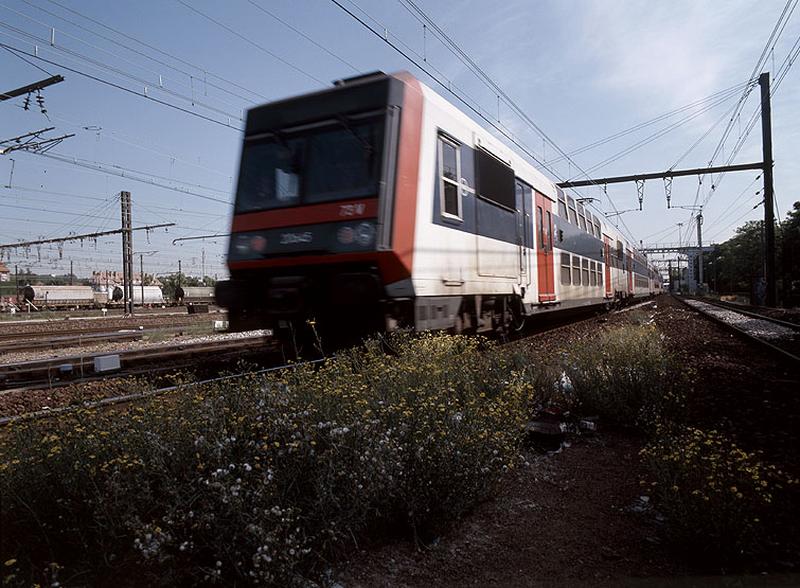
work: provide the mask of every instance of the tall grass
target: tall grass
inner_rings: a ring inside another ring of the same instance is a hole
[[[563,366],[579,410],[584,414],[597,414],[606,422],[647,431],[664,421],[678,418],[682,415],[688,385],[677,363],[668,351],[655,327],[644,325],[628,325],[607,330],[574,346],[564,358]]]
[[[344,354],[316,369],[302,367],[276,375],[214,384],[121,411],[82,410],[68,418],[17,425],[5,436],[0,453],[2,560],[16,560],[8,571],[12,582],[42,582],[49,563],[60,565],[62,581],[77,573],[98,584],[135,570],[141,584],[248,583],[283,585],[320,575],[329,559],[371,533],[393,529],[417,536],[465,512],[488,494],[502,473],[514,465],[531,385],[500,353],[482,353],[478,339],[428,335],[414,338],[400,337],[391,342],[397,356],[387,356],[376,343]]]

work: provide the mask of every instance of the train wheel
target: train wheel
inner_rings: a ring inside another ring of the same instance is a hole
[[[510,329],[514,332],[520,332],[525,328],[526,318],[524,304],[519,296],[515,296],[510,300],[509,307],[509,323]]]

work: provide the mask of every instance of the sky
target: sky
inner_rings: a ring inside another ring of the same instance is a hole
[[[716,149],[715,165],[727,163],[758,105],[759,86],[746,93],[747,83],[783,10],[791,15],[768,50],[761,71],[778,72],[800,40],[800,11],[795,0],[740,1],[528,0],[415,0],[414,4],[469,56],[507,97],[498,99],[498,91],[454,55],[407,0],[337,0],[426,68],[423,72],[331,0],[144,0],[135,3],[92,0],[0,0],[0,73],[0,93],[60,73],[66,81],[43,90],[45,116],[34,98],[26,111],[22,97],[0,103],[0,140],[53,126],[48,136],[75,134],[43,155],[18,151],[0,156],[0,244],[119,228],[119,191],[132,192],[134,226],[173,222],[174,228],[135,232],[134,251],[141,254],[146,273],[166,274],[177,271],[179,259],[185,274],[225,277],[226,236],[174,242],[178,238],[228,233],[246,109],[266,102],[324,88],[337,79],[372,71],[410,71],[462,109],[462,103],[427,74],[448,85],[533,156],[553,180],[592,178],[707,166]],[[696,242],[692,210],[666,207],[665,182],[655,179],[644,184],[643,210],[638,212],[637,185],[621,184],[579,190],[635,241],[646,244]],[[672,183],[671,203],[680,207],[704,202],[704,242],[724,242],[743,222],[763,218],[760,172],[748,171],[715,176],[678,178]],[[800,194],[800,67],[792,67],[774,91],[772,104],[776,205],[782,219]],[[119,235],[4,254],[3,262],[40,273],[66,274],[72,261],[76,276],[87,276],[96,270],[121,270]],[[731,163],[761,161],[761,128],[758,120]],[[723,143],[723,133],[739,100],[744,102]],[[582,149],[616,134],[615,139]]]

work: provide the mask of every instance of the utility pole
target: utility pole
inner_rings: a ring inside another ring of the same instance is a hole
[[[668,270],[669,286],[669,290],[670,292],[674,290],[674,284],[672,272],[672,263],[671,259],[669,260],[668,261]]]
[[[140,253],[140,274],[141,296],[141,301],[143,307],[144,305],[145,298],[144,293],[144,282],[143,259],[143,253]]]
[[[697,216],[697,229],[698,251],[698,262],[699,266],[698,277],[698,290],[702,295],[703,289],[703,280],[704,278],[703,261],[702,226],[703,220],[702,210],[699,210]]]
[[[181,285],[181,261],[179,258],[178,263],[178,267],[177,286],[180,287]]]
[[[15,278],[16,300],[18,304],[19,302],[19,273],[18,266],[19,265],[15,264]]]
[[[133,315],[133,286],[132,282],[133,272],[133,252],[131,222],[131,193],[123,190],[120,194],[121,207],[122,251],[123,275],[123,299],[126,314]]]
[[[766,306],[773,308],[776,304],[775,247],[774,213],[773,166],[770,91],[770,74],[766,72],[759,76],[761,99],[762,140],[764,191],[764,217]]]
[[[201,250],[201,264],[202,284],[200,285],[204,285],[205,275],[205,250],[203,247]]]

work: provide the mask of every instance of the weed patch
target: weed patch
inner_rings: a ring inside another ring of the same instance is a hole
[[[304,366],[274,375],[251,377],[199,387],[120,411],[81,410],[68,418],[15,425],[0,448],[2,560],[16,560],[9,583],[43,582],[52,563],[60,566],[62,579],[78,573],[100,584],[135,570],[138,584],[159,585],[207,583],[252,583],[285,585],[320,576],[329,560],[375,529],[395,529],[415,536],[463,513],[488,494],[503,472],[514,466],[532,385],[501,353],[483,352],[480,340],[438,335],[392,338],[396,356],[387,356],[376,343],[343,354],[317,369]]]
[[[775,525],[779,510],[775,505],[785,499],[786,491],[799,483],[782,470],[763,462],[759,454],[745,452],[722,433],[680,426],[671,432],[666,432],[646,446],[641,452],[654,478],[653,487],[660,509],[670,518],[669,532],[674,544],[685,547],[695,558],[724,565],[734,563],[745,554],[751,555],[765,549],[768,536],[767,530]]]
[[[564,369],[579,409],[583,414],[598,414],[607,422],[649,431],[660,422],[677,418],[683,411],[685,392],[685,385],[676,374],[675,363],[665,348],[656,329],[648,326],[625,326],[609,330],[579,344],[564,358]]]

